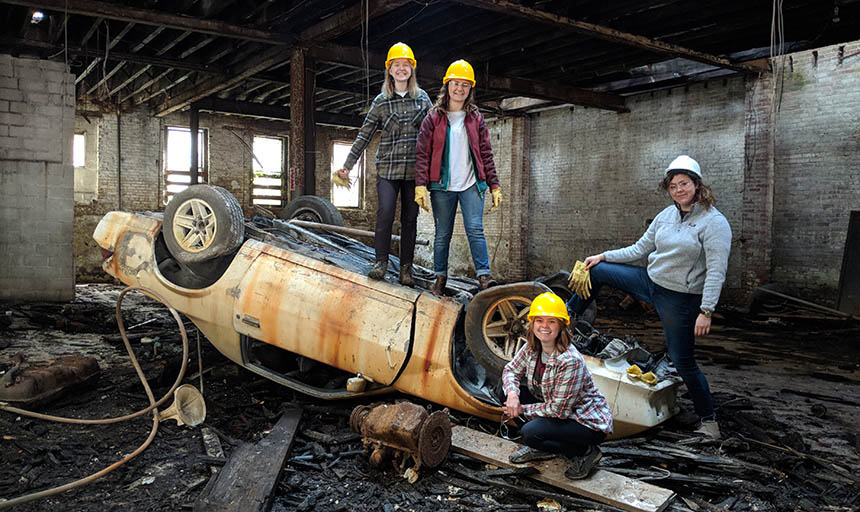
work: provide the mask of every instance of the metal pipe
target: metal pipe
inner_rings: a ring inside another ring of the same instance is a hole
[[[375,237],[375,232],[347,227],[294,219],[290,219],[287,223],[292,224],[300,227],[320,229],[357,236]],[[418,239],[416,241],[416,245],[428,245],[431,243],[428,240]],[[396,241],[400,241],[401,237],[397,235],[392,235],[392,240]]]

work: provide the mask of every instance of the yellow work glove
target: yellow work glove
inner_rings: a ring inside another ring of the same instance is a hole
[[[628,377],[632,380],[638,379],[652,387],[657,384],[658,380],[655,374],[651,371],[643,373],[641,369],[638,365],[634,364],[626,369],[626,373]]]
[[[428,212],[430,211],[430,198],[429,193],[426,186],[415,186],[415,196],[414,201],[423,209]]]
[[[332,182],[337,186],[346,188],[348,191],[351,187],[351,183],[348,176],[349,171],[346,169],[340,169],[333,172],[332,177]]]
[[[586,268],[585,263],[581,261],[576,261],[575,265],[570,274],[569,281],[569,286],[570,290],[577,294],[581,299],[585,300],[590,297],[590,291],[592,287],[590,279],[590,270]]]
[[[502,199],[502,194],[501,190],[498,186],[497,188],[491,190],[492,200],[492,205],[488,211],[488,213],[492,212],[495,209],[501,205]]]

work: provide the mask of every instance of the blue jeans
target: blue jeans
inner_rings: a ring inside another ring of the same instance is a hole
[[[593,430],[579,423],[573,419],[567,419],[540,417],[536,417],[522,424],[517,420],[522,438],[522,443],[532,448],[550,453],[563,455],[572,458],[584,455],[590,447],[600,444],[606,437],[605,433]],[[529,392],[526,386],[520,386],[520,404],[538,403],[537,399]]]
[[[703,419],[713,419],[715,415],[712,398],[707,380],[695,361],[694,352],[695,338],[694,331],[696,319],[700,313],[701,295],[676,292],[657,285],[648,276],[646,268],[631,265],[602,262],[591,268],[592,295],[588,300],[583,300],[574,294],[567,304],[568,310],[575,315],[581,315],[596,296],[600,288],[604,284],[623,291],[637,299],[654,305],[662,323],[669,356],[691,395],[696,414]]]
[[[490,275],[490,271],[488,251],[483,229],[483,212],[484,200],[483,195],[478,192],[477,186],[473,186],[462,192],[432,191],[430,193],[435,225],[434,252],[434,270],[436,275],[447,276],[449,248],[453,232],[456,210],[459,202],[465,230],[476,271],[476,275]]]

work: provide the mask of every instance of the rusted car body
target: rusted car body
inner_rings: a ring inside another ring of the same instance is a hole
[[[483,418],[500,420],[501,405],[471,368],[462,371],[464,346],[455,347],[464,304],[446,297],[438,297],[424,290],[370,279],[360,274],[264,241],[248,238],[243,242],[217,279],[210,285],[194,289],[179,285],[164,276],[165,256],[161,215],[110,212],[101,220],[93,235],[103,251],[105,271],[126,284],[141,286],[157,291],[176,309],[186,315],[222,354],[252,371],[304,393],[326,399],[352,397],[395,390]],[[675,413],[675,381],[662,382],[653,387],[626,379],[621,369],[608,367],[601,359],[586,358],[598,385],[613,405],[617,437],[633,434],[664,421]],[[279,353],[301,356],[365,379],[369,383],[363,391],[353,393],[343,388],[333,390],[307,384],[292,372],[279,369],[266,354],[275,346]]]

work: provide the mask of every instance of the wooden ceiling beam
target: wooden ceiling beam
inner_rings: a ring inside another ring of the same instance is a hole
[[[203,19],[140,8],[95,0],[0,0],[0,3],[69,13],[124,21],[220,36],[278,45],[294,43],[293,38],[289,35],[235,25],[220,21]]]
[[[619,96],[566,86],[562,84],[542,82],[521,78],[483,74],[477,71],[478,88],[492,89],[518,96],[526,96],[620,112],[628,112],[624,99]],[[319,60],[354,66],[356,62],[361,62],[361,52],[357,49],[329,44],[324,45],[320,44],[309,49],[309,54]],[[423,76],[432,76],[443,77],[448,65],[433,63],[423,59],[420,68]],[[367,57],[374,62],[384,62],[385,56],[381,54],[371,53]],[[435,90],[435,86],[429,85],[430,90]]]
[[[194,103],[194,107],[207,111],[276,119],[291,120],[290,108],[249,102],[234,101],[211,98],[207,98]],[[360,127],[363,122],[362,116],[354,116],[317,111],[314,115],[315,123],[320,124],[353,127]]]
[[[745,73],[756,74],[770,71],[767,67],[763,67],[758,63],[736,63],[726,59],[673,44],[574,19],[541,10],[531,8],[509,0],[456,0],[458,3],[491,11],[518,17],[526,20],[539,22],[558,27],[564,27],[583,34],[613,42],[675,57],[681,57]]]

